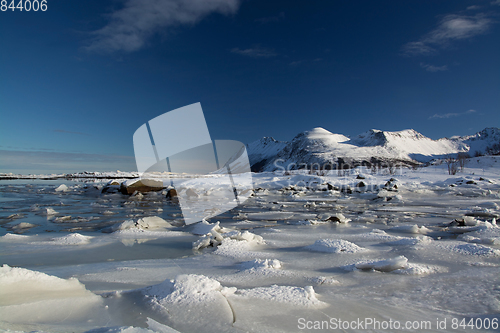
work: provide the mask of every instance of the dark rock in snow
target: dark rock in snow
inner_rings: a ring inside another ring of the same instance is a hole
[[[120,193],[125,194],[131,195],[136,191],[143,193],[154,191],[160,191],[164,189],[163,181],[159,180],[151,179],[141,179],[134,181],[127,181],[123,182],[120,186]]]
[[[167,191],[166,198],[169,199],[177,198],[178,194],[177,196],[177,191],[175,189],[171,189]]]

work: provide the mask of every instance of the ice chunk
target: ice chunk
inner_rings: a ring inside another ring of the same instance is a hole
[[[21,242],[30,240],[31,238],[31,236],[15,234],[8,233],[3,236],[0,237],[1,242],[2,241],[13,242],[21,241]]]
[[[0,306],[19,304],[29,302],[35,302],[40,300],[87,296],[91,295],[96,296],[86,289],[84,285],[74,278],[64,279],[39,272],[17,267],[10,267],[4,264],[0,269]]]
[[[169,321],[175,327],[181,331],[193,331],[194,328],[205,332],[209,331],[213,332],[220,331],[221,328],[232,324],[234,320],[234,316],[231,308],[225,296],[235,293],[236,288],[228,288],[224,287],[217,281],[202,275],[188,274],[190,275],[180,275],[174,280],[166,280],[159,284],[142,289],[142,293],[151,299],[156,308],[168,315]]]
[[[205,220],[203,220],[200,222],[195,224],[194,227],[191,232],[195,235],[205,235],[212,232],[212,231],[216,231],[218,233],[223,233],[231,231],[231,229],[221,227],[220,224],[220,220],[215,223],[210,223]]]
[[[45,209],[40,213],[39,214],[47,216],[49,218],[57,214],[58,212],[53,209],[54,208],[48,207]]]
[[[317,285],[332,285],[339,284],[340,282],[332,277],[318,276],[317,277],[313,277],[308,279],[308,280]]]
[[[64,184],[62,184],[58,186],[55,190],[57,192],[65,192],[69,191],[69,188]]]
[[[253,298],[266,300],[276,302],[290,304],[296,306],[303,306],[307,307],[316,306],[326,306],[326,304],[317,299],[316,294],[312,286],[301,287],[291,286],[283,286],[273,285],[269,287],[260,287],[244,290],[237,290],[231,298],[237,298],[241,297],[246,298]]]
[[[52,240],[55,244],[62,245],[80,245],[89,244],[91,239],[95,237],[82,235],[78,233],[73,233],[68,235],[60,237],[54,238]]]
[[[224,238],[224,239],[214,252],[215,254],[235,258],[240,258],[255,257],[259,255],[251,251],[259,245],[264,244],[263,237],[249,233],[245,235],[251,234],[249,236],[245,236],[246,238],[241,237],[241,239],[233,238]]]
[[[426,236],[419,236],[415,237],[404,237],[398,240],[392,241],[385,243],[386,245],[395,246],[404,245],[402,246],[409,245],[416,245],[421,244],[419,245],[427,244],[431,243],[434,240],[430,237]]]
[[[36,224],[29,223],[25,222],[22,222],[12,225],[7,229],[12,230],[19,232],[22,232],[26,230],[26,229],[30,229],[37,226]]]
[[[362,262],[355,264],[355,268],[363,270],[375,270],[383,272],[388,272],[393,271],[399,269],[403,269],[407,267],[408,259],[403,256],[398,256],[398,257],[391,259],[375,261]]]
[[[256,260],[247,261],[242,263],[241,265],[243,269],[253,269],[257,270],[262,269],[280,269],[282,268],[282,264],[279,260],[275,259],[254,259]]]
[[[419,227],[416,223],[415,225],[404,225],[392,227],[390,230],[394,231],[401,232],[416,234],[426,234],[432,231],[424,226]]]
[[[317,241],[313,244],[308,246],[305,248],[312,251],[320,252],[337,253],[354,253],[368,250],[348,241],[340,239],[322,239]]]
[[[146,230],[159,231],[166,230],[172,227],[170,223],[161,218],[157,216],[152,216],[148,217],[140,218],[136,221],[132,220],[127,220],[123,222],[114,225],[106,231],[110,232],[131,229]]]
[[[391,273],[406,275],[426,275],[430,274],[437,273],[447,272],[447,268],[435,265],[417,264],[408,263],[406,267],[407,268],[397,269],[392,271]]]
[[[71,222],[71,216],[69,215],[65,216],[63,216],[55,218],[53,221],[57,223],[66,222]]]

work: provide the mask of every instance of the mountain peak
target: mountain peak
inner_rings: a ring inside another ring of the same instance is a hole
[[[334,144],[347,141],[350,139],[342,134],[336,134],[329,131],[321,127],[316,127],[312,129],[304,132],[303,132],[296,136],[294,140],[305,137],[308,140],[321,141],[325,144],[329,145],[330,144]]]

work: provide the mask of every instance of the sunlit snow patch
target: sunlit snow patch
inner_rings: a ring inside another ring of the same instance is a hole
[[[232,297],[237,297],[259,299],[298,306],[303,306],[307,307],[316,306],[326,306],[327,304],[317,299],[316,294],[312,286],[301,287],[291,286],[283,286],[273,285],[269,287],[260,287],[249,289],[238,289]]]
[[[353,253],[366,251],[368,250],[348,241],[340,239],[322,239],[321,240],[317,240],[314,244],[304,247],[309,250],[318,252],[339,253]]]

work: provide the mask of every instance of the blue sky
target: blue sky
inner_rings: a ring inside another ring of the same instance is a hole
[[[289,140],[299,132],[320,126],[333,132],[353,136],[372,128],[392,131],[412,128],[434,139],[447,136],[472,134],[486,127],[500,126],[500,1],[421,1],[341,1],[179,0],[112,0],[60,1],[48,0],[48,11],[42,12],[0,11],[0,34],[2,45],[0,52],[0,172],[63,172],[89,170],[131,170],[135,168],[132,139],[133,132],[148,120],[166,112],[196,102],[201,102],[212,139],[232,139],[247,143],[271,135],[279,140]]]

